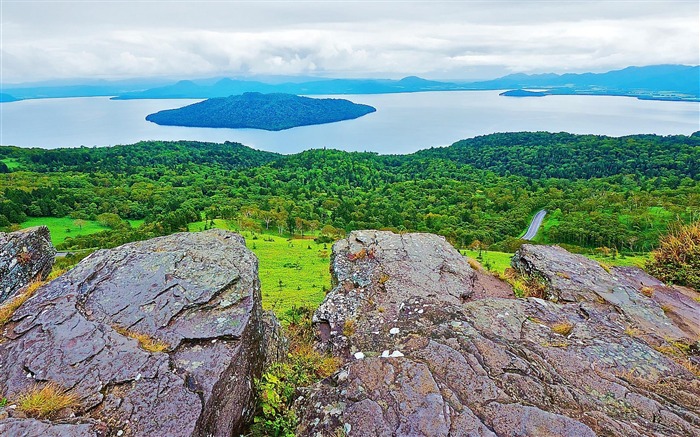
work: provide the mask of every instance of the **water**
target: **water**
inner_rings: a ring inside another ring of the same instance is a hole
[[[497,91],[472,91],[468,92],[435,92],[396,94],[335,96],[374,106],[378,111],[357,119],[328,124],[300,127],[278,132],[249,129],[219,129],[158,126],[145,120],[146,115],[160,110],[180,107],[200,100],[146,100],[114,101],[104,97],[31,100],[0,104],[0,145],[50,148],[128,144],[143,140],[193,140],[217,142],[234,141],[259,149],[287,153],[323,147],[384,153],[408,153],[427,147],[448,145],[461,139],[497,132],[520,131],[545,131],[618,136],[641,133],[672,134],[689,134],[700,129],[700,103],[684,102],[645,101],[624,97],[596,96],[550,96],[538,98],[511,98],[499,96]]]

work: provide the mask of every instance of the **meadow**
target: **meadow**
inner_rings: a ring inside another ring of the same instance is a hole
[[[78,221],[69,217],[55,218],[57,217],[33,217],[20,224],[21,229],[38,226],[46,226],[50,229],[52,243],[55,246],[61,243],[68,237],[75,237],[79,235],[87,235],[111,229],[101,224],[97,221],[85,220]],[[144,220],[129,220],[130,225],[135,229],[142,224]]]

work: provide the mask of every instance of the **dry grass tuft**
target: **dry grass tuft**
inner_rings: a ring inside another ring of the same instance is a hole
[[[673,311],[673,307],[667,304],[663,304],[659,306],[663,311],[665,314],[670,312]]]
[[[342,332],[344,336],[348,337],[352,336],[355,332],[355,320],[353,319],[346,319],[343,326]]]
[[[610,273],[612,267],[608,264],[603,262],[599,262],[600,267],[604,269],[607,273]]]
[[[568,273],[564,272],[557,272],[556,275],[562,278],[567,279],[571,279],[570,275]]]
[[[31,283],[22,291],[16,296],[0,305],[0,327],[4,326],[10,320],[17,309],[26,302],[29,298],[33,296],[38,288],[46,283],[42,281],[35,281]]]
[[[19,396],[17,402],[17,408],[27,414],[28,416],[41,419],[53,417],[59,411],[66,408],[73,408],[79,406],[77,394],[69,393],[57,384],[53,382],[49,382],[43,385],[35,384],[26,392]]]
[[[471,268],[476,271],[481,271],[482,269],[482,267],[480,263],[476,260],[472,258],[467,258],[468,263]]]
[[[135,332],[121,327],[114,327],[115,331],[124,336],[132,338],[138,341],[140,347],[145,350],[152,353],[163,352],[168,351],[169,345],[144,333]]]
[[[574,327],[574,325],[568,322],[561,322],[555,324],[551,327],[552,331],[556,333],[566,337],[567,336],[571,333]]]
[[[652,297],[654,293],[654,289],[651,287],[645,286],[640,289],[641,294],[642,294],[647,297]]]
[[[624,334],[625,334],[631,337],[638,337],[641,333],[641,331],[635,327],[629,326],[625,329]]]

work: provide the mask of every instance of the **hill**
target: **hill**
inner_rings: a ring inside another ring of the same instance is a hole
[[[300,126],[329,123],[357,118],[376,111],[374,107],[354,103],[343,99],[316,99],[288,94],[275,94],[245,93],[240,95],[223,98],[214,98],[177,109],[166,110],[146,116],[146,120],[161,125],[224,128],[250,128],[277,131]]]
[[[8,94],[4,93],[0,93],[0,103],[7,102],[13,102],[18,100],[18,99]]]

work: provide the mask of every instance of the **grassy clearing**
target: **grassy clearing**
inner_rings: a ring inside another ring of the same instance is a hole
[[[22,164],[14,158],[5,158],[0,160],[0,162],[2,162],[7,166],[9,170],[12,170],[17,169],[22,167]]]
[[[290,241],[286,238],[265,234],[254,235],[244,231],[247,247],[253,251],[259,259],[259,269],[264,309],[271,309],[280,314],[295,306],[310,306],[314,308],[320,304],[325,296],[325,291],[330,288],[331,279],[329,271],[329,258],[331,245],[317,244],[312,239],[307,240],[295,239]]]
[[[240,232],[246,238],[246,246],[255,253],[259,260],[259,274],[261,285],[263,308],[274,310],[276,314],[281,315],[294,307],[309,306],[315,308],[322,302],[326,292],[330,287],[331,279],[329,269],[331,244],[317,244],[311,239],[291,239],[271,234],[261,234],[248,231]],[[233,221],[214,219],[214,228],[238,231]],[[205,221],[188,224],[189,231],[200,231],[204,229]]]
[[[485,269],[502,273],[506,270],[505,269],[510,267],[510,261],[514,253],[509,253],[490,251],[482,251],[482,260],[477,259],[479,252],[472,250],[462,250],[461,253],[474,260],[478,261]]]
[[[52,243],[55,245],[62,243],[67,237],[75,237],[81,235],[87,235],[110,229],[95,221],[86,220],[80,221],[76,225],[76,220],[69,217],[58,218],[54,217],[34,217],[20,224],[21,228],[26,228],[45,225],[50,229]],[[128,220],[132,227],[139,227],[143,222],[143,220]]]
[[[598,255],[594,255],[588,254],[587,257],[592,259],[606,264],[612,266],[625,267],[632,266],[639,267],[643,267],[644,265],[650,258],[649,254],[635,255],[618,256],[614,258],[608,256]]]

